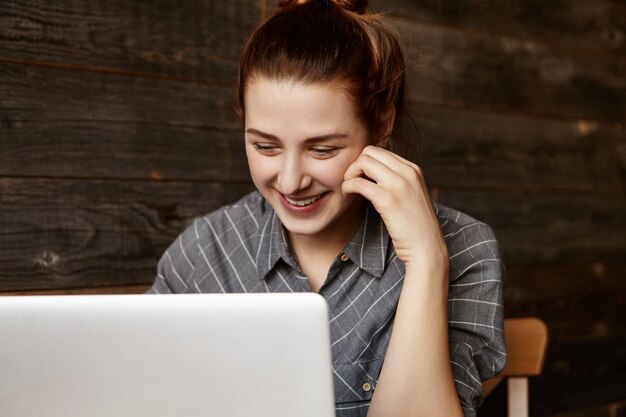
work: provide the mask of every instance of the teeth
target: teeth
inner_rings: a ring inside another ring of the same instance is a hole
[[[285,196],[286,199],[290,204],[301,207],[311,204],[316,201],[320,199],[322,195],[321,194],[304,200],[293,200]]]

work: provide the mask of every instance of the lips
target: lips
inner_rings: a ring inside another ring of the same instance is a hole
[[[285,209],[289,212],[295,215],[310,215],[316,212],[322,205],[326,199],[325,197],[330,193],[325,192],[323,193],[305,198],[295,199],[287,197],[283,193],[278,193],[280,201]]]

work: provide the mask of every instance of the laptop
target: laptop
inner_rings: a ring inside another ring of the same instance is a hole
[[[330,417],[335,416],[327,303],[320,295],[308,293],[295,294],[220,294],[48,296],[0,297],[0,416],[5,417],[223,417]]]

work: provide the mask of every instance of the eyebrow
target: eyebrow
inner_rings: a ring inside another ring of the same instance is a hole
[[[333,134],[322,135],[308,138],[304,141],[307,143],[318,142],[335,139],[347,139],[349,135],[342,133],[331,133]],[[257,129],[249,128],[245,132],[259,136],[265,139],[276,141],[281,141],[278,137],[269,133],[263,132]]]

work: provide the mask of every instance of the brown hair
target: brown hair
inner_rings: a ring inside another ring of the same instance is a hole
[[[245,43],[240,59],[237,90],[237,109],[242,121],[245,116],[244,98],[246,87],[257,77],[294,80],[304,83],[337,83],[355,104],[360,118],[372,134],[370,140],[381,139],[381,135],[395,134],[395,124],[393,132],[382,132],[385,122],[392,110],[399,117],[404,109],[405,67],[404,58],[396,37],[383,26],[380,15],[365,12],[367,0],[287,0],[280,3],[282,9],[259,25]]]

